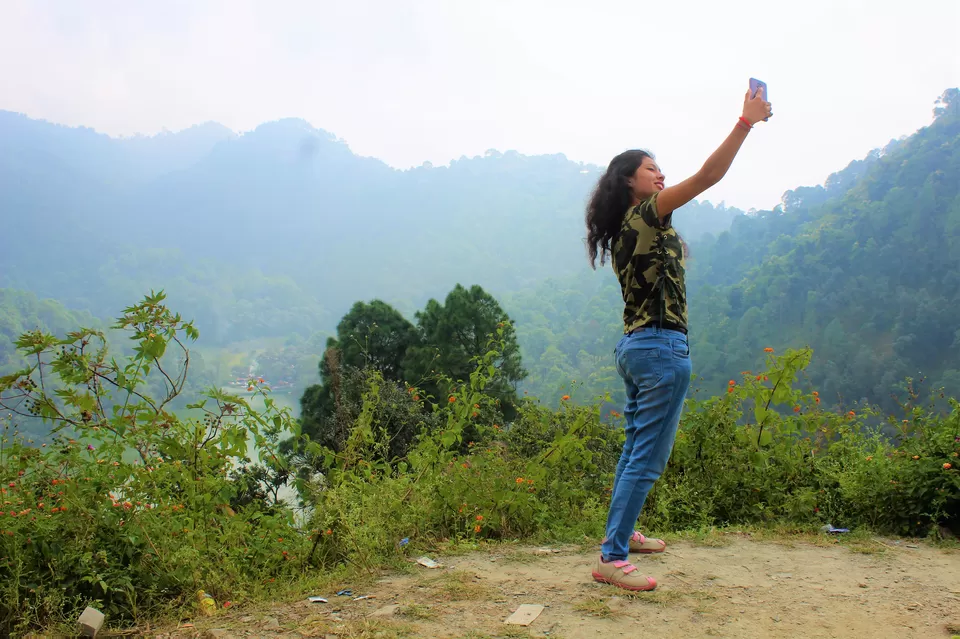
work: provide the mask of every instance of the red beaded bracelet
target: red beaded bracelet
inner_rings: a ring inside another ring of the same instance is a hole
[[[749,130],[753,128],[751,124],[745,118],[741,116],[738,121],[738,126],[740,126],[740,123],[746,125],[746,130]]]

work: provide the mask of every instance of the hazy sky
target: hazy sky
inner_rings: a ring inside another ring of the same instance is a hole
[[[126,0],[81,2],[0,0],[0,108],[68,125],[84,125],[114,135],[177,130],[212,119],[240,132],[282,117],[299,117],[344,139],[356,153],[378,157],[398,168],[480,154],[491,148],[532,154],[560,152],[572,159],[605,165],[616,152],[636,146],[653,149],[670,182],[694,172],[737,121],[750,75],[768,81],[775,118],[753,131],[726,179],[703,197],[743,207],[771,207],[789,187],[815,183],[876,147],[929,123],[934,101],[945,88],[960,85],[960,0],[820,0],[755,2],[695,0],[396,0],[280,1]]]

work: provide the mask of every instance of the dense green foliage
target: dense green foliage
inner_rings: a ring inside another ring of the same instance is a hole
[[[330,338],[319,368],[322,383],[307,387],[301,399],[302,433],[307,438],[339,452],[346,443],[348,434],[360,411],[367,374],[374,370],[384,379],[380,392],[410,395],[407,402],[398,402],[395,397],[385,403],[392,406],[402,403],[406,409],[381,418],[381,428],[389,437],[390,445],[384,453],[388,459],[405,455],[425,416],[419,406],[430,407],[447,402],[453,383],[469,377],[476,359],[487,352],[489,335],[500,334],[503,344],[499,357],[492,362],[486,393],[495,399],[498,409],[509,419],[516,415],[516,384],[527,375],[521,365],[519,348],[510,319],[494,298],[477,285],[467,289],[457,284],[442,303],[432,299],[417,315],[416,327],[389,305],[379,300],[356,303],[338,325],[336,338]],[[414,395],[411,384],[419,385],[422,389]]]
[[[30,330],[41,330],[46,332],[61,333],[71,330],[79,325],[94,325],[94,318],[88,313],[70,311],[56,300],[40,300],[32,293],[21,291],[0,289],[0,373],[8,373],[23,366],[23,359],[16,347],[16,342],[20,335]]]
[[[295,434],[295,421],[268,400],[264,411],[254,411],[243,399],[213,390],[195,408],[203,417],[182,420],[170,411],[173,401],[184,390],[189,363],[187,344],[198,336],[196,329],[164,306],[162,295],[154,295],[127,309],[114,327],[132,340],[132,356],[119,360],[111,356],[103,332],[82,328],[59,337],[40,331],[28,331],[16,341],[29,366],[0,379],[0,403],[5,413],[0,450],[0,473],[4,511],[0,520],[0,633],[6,635],[94,604],[114,620],[155,615],[163,605],[187,602],[199,587],[240,594],[264,578],[298,572],[305,544],[293,524],[292,512],[261,500],[243,504],[244,483],[227,478],[235,460],[246,460],[249,444],[254,444],[266,467],[277,468],[276,443],[282,434]],[[30,445],[17,430],[22,415],[42,418],[59,435],[48,445]],[[168,348],[178,352],[181,366],[172,370],[161,363]],[[160,379],[161,394],[152,394],[150,379]],[[295,567],[289,552],[301,558]]]
[[[338,450],[306,441],[304,455],[323,458],[326,472],[299,478],[291,486],[308,506],[306,523],[299,523],[276,489],[290,477],[277,443],[285,435],[300,443],[297,425],[253,379],[250,384],[264,395],[264,410],[216,389],[198,407],[200,418],[180,418],[168,409],[184,386],[190,351],[184,346],[199,333],[153,294],[126,310],[115,326],[132,340],[131,356],[119,362],[109,355],[101,332],[82,328],[59,338],[36,330],[23,334],[16,344],[31,367],[0,379],[0,405],[14,414],[0,438],[0,483],[5,513],[0,514],[0,632],[10,633],[72,617],[87,604],[106,610],[113,625],[149,619],[171,605],[190,615],[198,614],[195,592],[202,587],[218,600],[240,602],[274,583],[300,578],[314,569],[348,564],[372,569],[450,537],[469,540],[527,537],[557,540],[602,536],[609,484],[623,436],[618,414],[602,415],[599,405],[577,406],[564,397],[520,400],[516,419],[505,425],[497,397],[491,394],[510,334],[500,325],[466,378],[453,383],[445,400],[424,411],[421,388],[400,388],[369,367],[361,383],[359,408]],[[726,395],[705,400],[689,399],[671,465],[651,496],[643,523],[660,530],[697,526],[780,522],[812,527],[826,520],[886,532],[925,534],[960,521],[960,405],[953,401],[947,414],[933,411],[908,396],[904,414],[889,418],[899,434],[892,440],[879,435],[869,408],[847,413],[824,409],[816,391],[802,392],[794,387],[813,353],[803,350],[768,355],[765,369],[729,382]],[[78,434],[43,447],[30,446],[16,432],[20,413],[40,416],[57,429],[69,427]],[[416,429],[404,455],[390,454],[392,434],[383,426],[404,412]],[[178,351],[183,366],[175,370],[162,366],[167,349]],[[166,380],[161,395],[148,394],[152,376]]]

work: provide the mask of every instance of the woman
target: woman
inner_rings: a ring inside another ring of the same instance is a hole
[[[685,246],[671,223],[672,213],[722,179],[752,127],[772,114],[770,103],[765,101],[761,88],[753,98],[748,89],[740,119],[724,141],[695,175],[673,186],[665,187],[665,177],[651,154],[643,151],[626,151],[613,159],[598,183],[586,210],[588,252],[593,268],[599,253],[601,266],[608,254],[621,286],[624,303],[624,335],[615,348],[616,366],[626,385],[626,439],[616,471],[605,535],[593,574],[595,580],[634,591],[655,589],[656,580],[642,575],[627,559],[629,552],[662,552],[666,545],[662,540],[646,538],[633,529],[650,489],[663,472],[672,449],[685,396],[690,383],[691,367],[687,337],[687,314],[685,288]]]

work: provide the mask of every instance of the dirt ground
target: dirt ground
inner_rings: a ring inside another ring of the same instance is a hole
[[[659,581],[657,591],[633,594],[593,582],[589,574],[596,554],[590,549],[575,547],[544,549],[522,547],[443,558],[444,567],[431,569],[411,565],[412,573],[387,576],[348,597],[325,593],[328,603],[301,602],[269,608],[256,615],[232,613],[159,635],[182,637],[299,637],[397,639],[404,637],[447,638],[544,637],[569,639],[603,637],[654,637],[658,639],[699,637],[756,638],[947,638],[960,633],[960,551],[900,541],[863,538],[853,542],[823,537],[757,540],[730,534],[672,543],[664,554],[636,557],[634,564]],[[543,612],[527,627],[503,623],[522,604],[543,604]],[[364,594],[373,598],[354,600]]]

